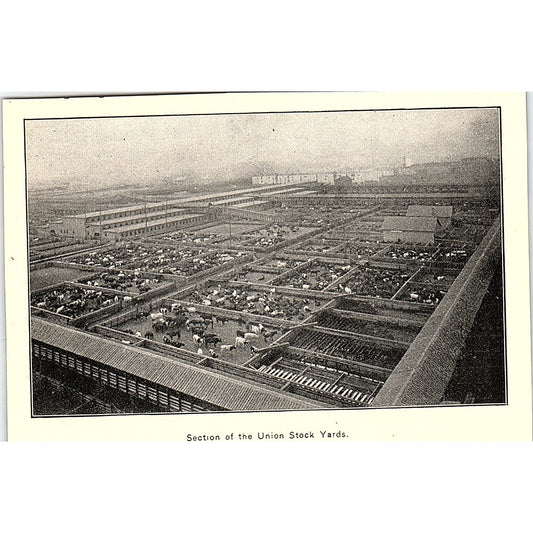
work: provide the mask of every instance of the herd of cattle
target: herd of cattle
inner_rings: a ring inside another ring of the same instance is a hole
[[[192,340],[198,355],[207,355],[218,358],[217,348],[222,352],[229,352],[239,348],[249,348],[253,353],[257,348],[251,343],[260,340],[267,342],[279,333],[277,329],[266,327],[262,324],[250,322],[243,319],[237,320],[240,328],[236,330],[236,335],[233,344],[224,344],[222,338],[215,331],[215,323],[225,323],[228,319],[198,312],[194,306],[187,307],[177,303],[172,304],[170,308],[162,307],[158,311],[141,314],[150,321],[149,329],[144,333],[130,329],[124,329],[126,333],[153,341],[156,332],[162,334],[162,341],[166,344],[181,348],[185,346],[182,335],[188,334]],[[132,342],[127,340],[123,343],[129,344]]]
[[[93,267],[103,267],[111,269],[138,269],[145,272],[151,272],[163,274],[172,274],[185,276],[194,274],[225,263],[246,255],[244,251],[229,252],[223,251],[207,252],[199,248],[139,244],[127,242],[110,249],[95,251],[70,258],[68,262]]]
[[[78,287],[63,286],[32,296],[31,305],[41,309],[59,314],[71,318],[75,318],[118,302],[132,300],[131,296],[112,295],[96,288],[92,289]]]
[[[277,293],[274,287],[268,292],[261,292],[244,287],[225,287],[219,284],[214,288],[207,288],[203,290],[194,290],[187,298],[191,301],[199,304],[227,309],[234,311],[242,311],[253,314],[288,320],[302,320],[311,312],[321,305],[320,300],[313,298],[291,296]]]
[[[138,268],[134,271],[127,271],[110,269],[108,272],[104,272],[92,279],[84,281],[84,284],[95,287],[107,288],[125,292],[136,292],[141,294],[147,292],[162,282],[162,278],[157,276],[148,276],[144,274]]]
[[[350,294],[353,293],[362,296],[370,296],[384,298],[389,298],[393,296],[411,276],[412,272],[401,269],[395,269],[377,268],[360,265],[356,265],[355,271],[345,283],[337,285],[333,290]]]
[[[323,264],[319,263],[314,263],[304,271],[295,272],[288,277],[284,278],[282,284],[289,287],[304,289],[319,290],[323,290],[339,278],[348,272],[352,267],[349,265]]]

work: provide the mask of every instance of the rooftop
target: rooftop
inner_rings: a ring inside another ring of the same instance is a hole
[[[291,193],[299,191],[303,191],[301,187],[296,187],[292,188],[286,189],[282,191],[274,191],[261,194],[262,197],[266,197],[273,196],[279,194],[284,194]]]
[[[157,219],[153,221],[144,222],[144,221],[137,224],[133,224],[117,228],[113,228],[105,230],[108,232],[117,233],[121,233],[128,232],[133,230],[156,227],[168,223],[170,223],[181,220],[193,219],[204,216],[199,214],[188,214],[186,215],[182,215],[166,218],[168,219]]]
[[[439,223],[437,217],[425,217],[419,216],[415,217],[403,216],[385,216],[381,229],[386,231],[389,230],[396,231],[431,232],[435,232],[440,224]]]
[[[115,223],[119,223],[123,225],[130,221],[134,221],[145,216],[144,212],[139,215],[134,215],[122,217],[118,217],[102,221],[102,226],[106,226]],[[177,213],[183,213],[184,210],[179,208],[174,208],[170,207],[167,211],[161,211],[154,213],[147,213],[147,218],[152,218],[164,215],[165,213],[169,216],[175,215]],[[89,226],[100,226],[100,222],[89,223]]]

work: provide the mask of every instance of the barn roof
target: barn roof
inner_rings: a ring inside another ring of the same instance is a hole
[[[411,217],[430,217],[451,218],[453,214],[453,206],[421,205],[409,205],[406,216]]]
[[[117,369],[218,406],[231,411],[310,409],[324,407],[321,403],[299,398],[225,375],[166,357],[143,349],[124,345],[78,330],[52,323],[36,317],[31,318],[31,335],[33,339]]]
[[[381,230],[398,231],[423,232],[435,232],[440,224],[439,223],[437,217],[422,217],[394,216],[386,216],[384,219]]]

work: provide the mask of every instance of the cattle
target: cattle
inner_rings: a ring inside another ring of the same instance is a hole
[[[157,331],[164,331],[167,327],[167,325],[165,321],[157,321],[152,324],[152,328]]]
[[[171,329],[167,331],[167,334],[172,338],[176,336],[179,340],[181,338],[181,334],[179,330],[177,329]]]
[[[193,341],[199,344],[201,343],[203,339],[197,334],[193,334]]]
[[[235,346],[233,345],[224,344],[220,346],[221,351],[231,351],[235,350]]]
[[[248,342],[246,338],[240,337],[236,337],[235,342],[235,347],[244,347],[247,342]]]
[[[203,336],[205,331],[204,327],[202,326],[194,326],[189,330],[194,334],[199,336]]]
[[[204,337],[204,341],[207,347],[210,343],[211,344],[215,345],[223,341],[216,335],[212,334],[209,334]]]
[[[197,353],[199,356],[203,356],[203,352],[202,348],[198,348]]]
[[[250,332],[246,332],[248,333],[245,333],[244,338],[246,340],[255,339],[259,337],[259,335],[255,333]]]
[[[258,335],[261,331],[260,327],[255,325],[251,325],[250,328],[251,332]]]

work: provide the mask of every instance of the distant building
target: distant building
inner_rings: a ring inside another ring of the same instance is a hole
[[[435,236],[440,234],[443,229],[437,217],[421,217],[399,216],[386,216],[382,225],[383,239],[386,242],[395,242],[425,244],[433,244],[435,241]]]
[[[377,169],[361,169],[349,172],[348,174],[352,179],[352,183],[363,183],[372,181],[377,182],[385,171]]]
[[[346,175],[340,175],[335,178],[334,183],[336,187],[344,188],[349,187],[353,184],[352,178],[350,176]]]
[[[252,177],[252,185],[287,185],[316,182],[323,183],[333,183],[333,173],[299,173],[297,174],[280,174],[256,176]]]
[[[438,220],[442,227],[447,228],[451,225],[453,213],[453,206],[416,205],[409,205],[406,215],[408,217],[437,217]]]
[[[350,179],[352,184],[373,181],[378,182],[384,171],[375,169],[359,169],[357,170],[350,170],[346,172],[338,172],[334,171],[328,172],[303,173],[285,174],[263,175],[252,177],[252,185],[285,185],[306,183],[335,184],[337,177],[346,176]]]

